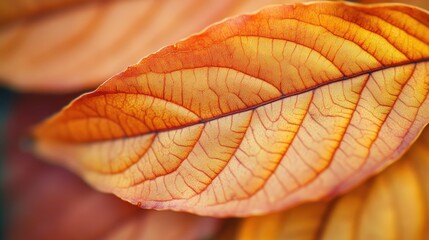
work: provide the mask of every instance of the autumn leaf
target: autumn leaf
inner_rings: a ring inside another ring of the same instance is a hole
[[[343,240],[354,239],[358,240],[375,239],[381,240],[394,239],[411,239],[416,240],[429,238],[429,181],[427,173],[429,169],[429,128],[426,128],[421,137],[411,148],[409,152],[399,161],[355,190],[329,202],[322,202],[303,205],[288,211],[258,217],[254,217],[242,220],[236,238],[245,240],[260,239],[285,239],[304,240],[327,239],[332,240],[339,239]]]
[[[351,0],[354,2],[367,4],[384,3],[388,3],[386,2],[393,3],[399,3],[411,5],[423,8],[427,10],[429,9],[429,1],[423,0],[388,0],[390,1],[384,0]]]
[[[197,216],[185,213],[149,211],[131,205],[111,195],[100,193],[92,189],[74,175],[64,169],[44,163],[27,152],[23,151],[19,144],[31,125],[59,108],[70,100],[72,96],[26,95],[13,94],[10,100],[10,112],[2,111],[2,116],[7,116],[7,121],[0,127],[5,129],[5,152],[1,151],[5,171],[2,179],[6,207],[6,229],[4,237],[11,240],[26,239],[38,240],[55,239],[69,240],[76,239],[82,240],[91,239],[161,239],[186,239],[190,240],[199,239],[209,239],[214,236],[221,226],[222,220]],[[5,91],[1,91],[0,98],[3,104],[6,100],[2,97]],[[168,224],[168,233],[164,230]]]
[[[7,0],[0,3],[0,22],[10,22],[0,27],[0,82],[21,91],[32,91],[50,93],[72,92],[95,87],[113,75],[124,70],[128,66],[137,62],[143,57],[166,45],[171,44],[190,34],[200,31],[210,24],[230,16],[256,10],[263,6],[270,4],[292,2],[292,0],[253,0],[249,1],[235,0],[195,0],[177,1],[173,0],[113,1],[97,1],[67,0],[56,1],[48,0],[28,1],[15,1]]]
[[[47,159],[70,168],[99,190],[113,193],[134,204],[147,208],[178,210],[213,216],[243,216],[283,209],[305,202],[332,197],[349,189],[398,159],[415,139],[429,120],[429,89],[428,60],[429,54],[428,13],[412,7],[389,5],[372,7],[339,3],[314,3],[270,7],[252,15],[243,15],[212,26],[202,33],[161,50],[106,82],[95,91],[79,98],[35,130],[35,150]]]

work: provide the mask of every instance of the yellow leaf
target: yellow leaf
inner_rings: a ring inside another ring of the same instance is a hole
[[[155,53],[111,79],[94,91],[77,99],[59,113],[40,125],[35,131],[36,151],[51,161],[71,168],[99,190],[113,193],[130,202],[146,208],[182,210],[204,215],[223,216],[243,216],[263,213],[290,207],[303,202],[314,201],[344,192],[399,158],[429,121],[429,19],[427,13],[412,7],[391,5],[370,7],[340,3],[314,3],[270,7],[252,15],[243,15],[212,26],[205,31]]]
[[[342,240],[354,239],[359,240],[375,239],[379,240],[396,239],[424,240],[429,238],[429,180],[428,176],[429,166],[429,128],[427,128],[420,139],[412,146],[410,150],[401,160],[390,167],[358,188],[342,196],[327,202],[322,202],[303,205],[288,211],[258,217],[254,217],[242,220],[237,238],[245,240],[260,239],[279,239],[310,240],[320,239],[333,240],[337,239]]]

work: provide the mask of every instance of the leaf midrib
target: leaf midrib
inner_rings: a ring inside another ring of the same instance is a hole
[[[150,134],[159,134],[159,133],[177,130],[193,126],[200,124],[204,124],[219,119],[244,112],[251,111],[263,106],[282,100],[286,98],[306,93],[315,90],[324,86],[338,82],[352,79],[361,76],[374,73],[380,71],[391,68],[399,67],[414,64],[429,62],[429,58],[424,58],[405,62],[396,63],[391,65],[384,66],[374,69],[372,69],[351,75],[338,78],[312,86],[303,90],[287,94],[282,94],[278,97],[254,105],[246,108],[236,110],[205,119],[200,118],[200,120],[196,122],[193,122],[175,127],[168,128],[150,131],[144,133],[116,138],[101,140],[87,141],[83,141],[87,143],[93,142],[97,142],[110,141],[118,139],[138,137]],[[106,92],[94,92],[92,96],[98,95],[111,94]],[[128,92],[120,92],[118,91],[114,93],[118,93],[131,94]]]

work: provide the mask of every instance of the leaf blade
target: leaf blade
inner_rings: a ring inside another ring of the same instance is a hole
[[[410,7],[390,6],[366,7],[354,5],[329,3],[316,3],[305,5],[287,5],[268,8],[256,14],[237,17],[213,26],[205,31],[147,57],[138,64],[108,81],[92,93],[83,96],[35,130],[38,151],[52,159],[58,158],[102,191],[112,192],[135,204],[141,201],[146,208],[167,208],[220,216],[257,214],[292,206],[301,202],[312,201],[345,191],[400,157],[429,121],[428,76],[429,41],[420,32],[408,33],[384,21],[376,22],[373,15],[387,10],[415,15],[427,33],[429,24],[426,14]],[[357,34],[348,34],[343,28],[323,25],[337,20],[341,14],[351,21],[349,31]],[[387,33],[402,37],[393,42]],[[406,24],[396,18],[390,18],[391,22]],[[298,70],[286,73],[281,67]],[[340,36],[345,39],[340,44],[336,41]],[[280,61],[276,59],[276,54],[285,57]],[[381,32],[367,33],[376,28]],[[377,23],[366,25],[369,19]],[[273,25],[279,29],[269,31]],[[321,26],[313,26],[317,20]],[[246,57],[254,61],[245,62]]]

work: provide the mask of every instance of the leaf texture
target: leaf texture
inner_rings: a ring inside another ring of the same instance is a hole
[[[389,2],[390,3],[399,3],[411,5],[429,10],[429,1],[423,0],[394,0],[390,1],[382,0],[353,0],[353,2],[355,2],[365,4],[385,3]]]
[[[426,128],[421,137],[411,148],[407,154],[396,163],[358,188],[344,195],[329,202],[322,202],[303,205],[288,211],[263,216],[244,219],[239,227],[237,239],[249,240],[254,239],[265,239],[326,240],[377,239],[381,240],[396,239],[424,240],[429,238],[429,181],[427,173],[429,169],[429,128]]]
[[[0,82],[20,90],[43,92],[70,92],[95,87],[113,75],[124,70],[128,66],[137,62],[143,57],[167,45],[172,44],[184,37],[201,30],[206,26],[229,16],[255,10],[267,4],[284,3],[291,2],[291,0],[253,0],[249,1],[237,0],[187,0],[178,2],[174,0],[132,0],[124,1],[120,0],[100,1],[65,0],[57,1],[48,0],[17,2],[10,3],[9,0],[3,3],[6,14],[1,15],[6,19],[12,19],[22,15],[41,12],[38,16],[20,21],[13,22],[0,28]]]
[[[428,13],[411,7],[390,5],[370,7],[340,3],[313,3],[270,7],[252,15],[245,15],[227,20],[181,42],[163,49],[109,80],[95,91],[79,98],[35,130],[37,152],[47,158],[73,169],[99,190],[113,193],[126,200],[146,208],[183,210],[205,215],[226,216],[242,216],[273,211],[305,202],[331,197],[352,187],[399,158],[414,140],[429,120],[429,29]]]

